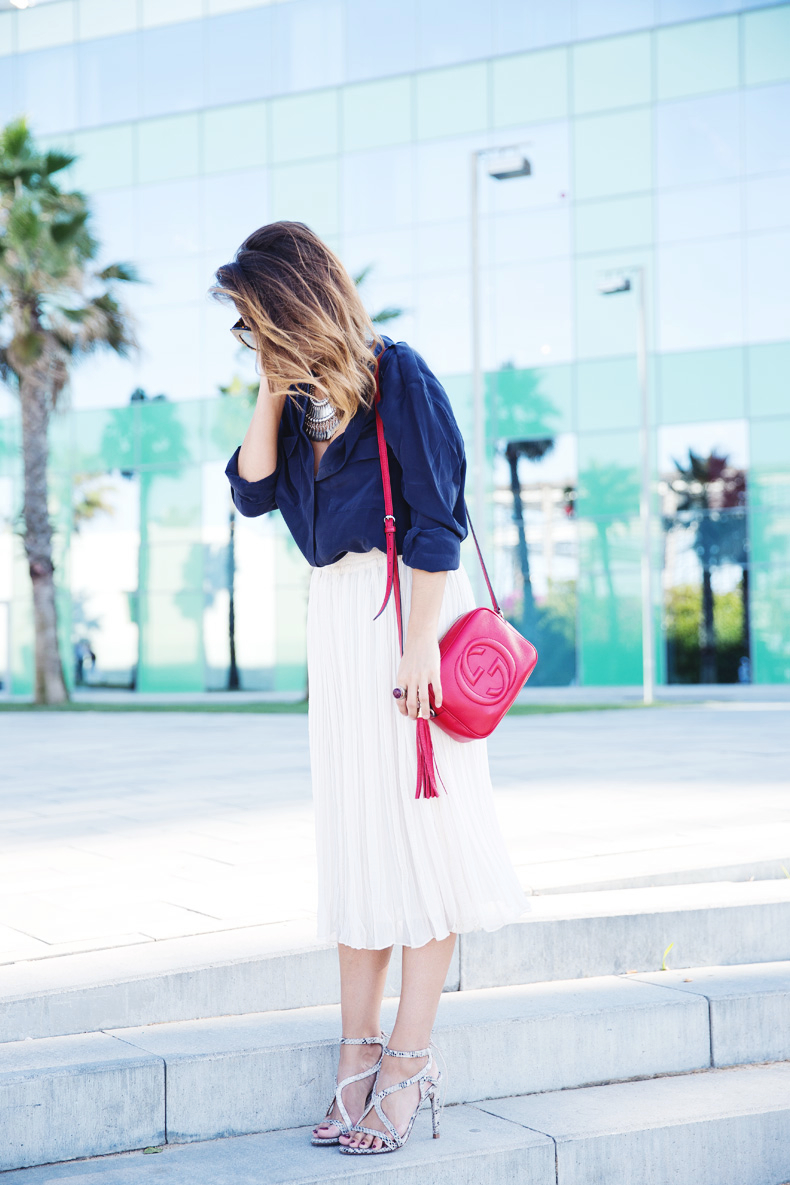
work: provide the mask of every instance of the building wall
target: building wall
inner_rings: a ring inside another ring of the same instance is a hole
[[[214,272],[254,227],[282,217],[307,221],[355,272],[372,267],[360,290],[372,312],[395,305],[404,311],[386,330],[416,346],[447,385],[471,451],[470,153],[516,143],[533,165],[531,177],[496,182],[479,163],[482,320],[490,513],[484,528],[500,591],[517,617],[525,608],[505,442],[546,438],[554,443],[543,459],[519,461],[526,539],[549,681],[621,684],[641,679],[638,495],[639,400],[634,297],[602,297],[597,285],[604,274],[641,265],[646,275],[656,526],[656,622],[661,626],[680,591],[700,585],[698,534],[665,516],[677,462],[689,453],[724,455],[747,478],[748,562],[716,564],[718,613],[740,595],[748,607],[752,679],[781,682],[790,676],[788,503],[790,306],[790,6],[704,0],[309,0],[264,4],[227,0],[58,0],[21,12],[0,12],[0,120],[25,111],[41,141],[79,153],[68,179],[90,195],[104,262],[133,259],[145,281],[127,293],[142,349],[132,361],[97,357],[74,372],[69,407],[53,431],[53,512],[59,527],[60,582],[75,625],[66,647],[84,636],[98,655],[96,678],[153,689],[219,687],[226,679],[229,502],[222,470],[250,415],[244,398],[217,394],[231,379],[254,382],[254,372],[227,332],[233,312],[206,297]],[[293,689],[304,681],[303,617],[308,570],[276,515],[235,525],[237,634],[244,686]],[[30,688],[31,646],[27,576],[11,531],[20,496],[16,422],[9,394],[0,397],[0,668],[7,635],[14,691]],[[74,529],[73,507],[97,488],[107,509]],[[660,628],[656,659],[663,679],[675,669]],[[167,400],[129,405],[135,387]]]

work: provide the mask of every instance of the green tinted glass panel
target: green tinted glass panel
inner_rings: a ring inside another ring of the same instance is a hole
[[[571,428],[572,399],[572,369],[569,365],[525,370],[502,370],[487,376],[488,399],[491,406],[493,423],[490,430],[494,438],[523,439],[552,436]]]
[[[14,695],[28,695],[33,692],[34,682],[34,630],[32,600],[28,567],[23,551],[21,539],[16,539],[14,549],[13,589],[15,593],[11,608],[10,652],[11,690]]]
[[[766,83],[790,78],[790,7],[786,4],[743,15],[744,63],[745,83],[750,84]]]
[[[48,465],[51,472],[69,471],[73,462],[73,424],[72,417],[61,414],[53,417],[50,422],[48,435],[49,445],[49,452]]]
[[[141,492],[141,516],[145,508],[148,527],[147,543],[151,544],[193,540],[199,536],[201,516],[202,475],[199,465],[180,469],[142,470],[140,474]]]
[[[779,507],[774,511],[759,511],[749,514],[749,559],[752,564],[781,565],[790,566],[790,497],[787,497],[788,488],[786,483],[785,488],[786,504],[784,508]]]
[[[471,443],[473,430],[473,387],[471,375],[466,374],[460,375],[448,375],[440,376],[440,381],[449,397],[452,405],[455,416],[466,441]],[[488,405],[485,410],[487,416],[490,412]]]
[[[204,685],[204,670],[202,640],[202,618],[204,597],[202,591],[181,590],[177,592],[150,593],[142,597],[140,619],[140,657],[137,686],[140,691],[183,691],[202,690]]]
[[[202,455],[205,461],[226,461],[241,443],[245,435],[254,410],[255,399],[239,395],[206,401]],[[254,392],[257,396],[257,385]]]
[[[790,683],[790,567],[755,564],[750,568],[750,610],[752,675],[754,683]]]
[[[756,511],[784,512],[790,504],[790,417],[755,420],[750,425],[750,469],[748,478],[749,506]]]
[[[137,125],[138,139],[138,179],[141,183],[180,178],[196,175],[199,170],[199,118],[196,113],[142,121]]]
[[[493,123],[496,128],[563,117],[568,113],[568,51],[563,48],[497,59],[492,64],[493,108]]]
[[[19,462],[20,454],[20,426],[19,421],[15,416],[0,420],[0,475],[7,476],[14,472]]]
[[[203,401],[176,402],[153,400],[138,406],[140,442],[140,461],[143,466],[170,467],[187,465],[201,460]]]
[[[600,685],[638,684],[642,678],[640,572],[640,546],[638,522],[619,518],[599,518],[593,523],[579,523],[578,645],[582,683],[587,686]]]
[[[579,257],[575,269],[576,325],[577,355],[581,358],[635,356],[637,341],[637,304],[634,291],[606,294],[601,294],[600,287],[603,280],[625,269],[643,266],[648,277],[652,274],[652,253],[643,249],[635,248],[626,254],[613,253]],[[651,327],[651,291],[647,285],[647,325]]]
[[[649,189],[652,181],[652,128],[651,115],[649,109],[638,109],[632,111],[580,118],[575,122],[575,152],[576,198],[580,200]]]
[[[290,539],[281,534],[276,540],[275,555],[277,582],[275,594],[277,629],[276,636],[276,658],[275,689],[280,690],[297,690],[305,687],[306,673],[306,643],[304,625],[307,597],[307,586],[304,560]]]
[[[653,214],[653,204],[651,195],[634,196],[574,204],[576,249],[580,253],[623,249],[633,246],[651,244],[653,236],[652,220]]]
[[[412,80],[409,76],[366,83],[345,88],[342,94],[342,111],[343,151],[353,151],[409,142],[412,136]]]
[[[634,357],[582,361],[577,364],[577,421],[580,432],[639,427],[641,418],[641,407],[637,368]]]
[[[75,470],[88,472],[93,471],[133,469],[140,464],[139,445],[139,416],[137,407],[128,406],[114,409],[86,409],[73,413],[75,421],[73,461]]]
[[[338,150],[338,92],[334,89],[281,98],[273,101],[271,107],[272,160],[277,163],[334,155]]]
[[[748,404],[750,414],[756,416],[790,414],[790,342],[779,342],[761,345],[755,345],[747,348]]]
[[[147,563],[147,588],[150,593],[171,592],[178,592],[183,589],[198,589],[202,587],[203,579],[203,543],[170,541],[166,543],[157,543],[149,545],[143,563]]]
[[[652,74],[650,35],[645,32],[634,35],[593,41],[575,45],[572,50],[574,108],[576,113],[589,113],[618,107],[633,106],[649,102],[651,98]]]
[[[662,355],[659,360],[660,390],[660,422],[665,424],[674,423],[688,423],[705,420],[734,419],[744,416],[744,351],[740,346],[728,349],[686,352]]]
[[[128,186],[134,183],[134,126],[130,124],[119,124],[109,127],[74,133],[72,149],[80,157],[71,168],[74,186],[90,192],[116,186]]]
[[[736,87],[739,81],[738,17],[725,18],[682,24],[659,30],[656,35],[657,55],[657,93],[659,99],[669,99]]]
[[[639,458],[639,437],[636,431],[582,434],[579,438],[579,480],[577,508],[579,515],[586,517],[626,518],[638,514],[640,489]]]
[[[320,235],[335,234],[339,229],[338,167],[336,161],[315,161],[308,163],[279,166],[271,170],[272,198],[272,220],[285,219],[305,222]]]
[[[416,77],[417,127],[418,138],[426,139],[468,132],[484,130],[488,125],[488,77],[486,64],[482,63],[419,73]]]
[[[264,101],[230,106],[203,112],[203,171],[209,173],[265,165],[267,161],[267,128],[268,118],[267,105]]]

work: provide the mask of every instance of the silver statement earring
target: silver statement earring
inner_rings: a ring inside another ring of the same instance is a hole
[[[308,389],[308,404],[305,415],[304,425],[306,434],[311,441],[325,441],[331,438],[339,426],[340,419],[327,398],[315,398],[313,394],[314,387],[311,383]]]

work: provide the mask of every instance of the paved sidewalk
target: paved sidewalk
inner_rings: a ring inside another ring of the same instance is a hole
[[[305,715],[83,712],[73,714],[3,713],[0,723],[0,963],[287,921],[313,922],[315,894],[315,858]],[[742,702],[508,718],[489,743],[498,810],[511,853],[525,885],[537,893],[631,884],[778,876],[790,870],[790,704],[751,697]]]

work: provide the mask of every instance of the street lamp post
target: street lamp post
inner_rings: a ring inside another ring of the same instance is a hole
[[[643,699],[645,704],[653,704],[655,697],[655,652],[653,606],[651,541],[651,468],[649,431],[650,417],[647,360],[645,269],[642,265],[629,268],[627,274],[623,272],[599,283],[599,292],[603,295],[612,295],[633,290],[636,296],[637,316],[637,365],[641,407],[640,424],[640,516],[642,543],[641,568]]]
[[[490,177],[499,181],[531,175],[531,165],[519,146],[503,148],[489,148],[473,150],[470,156],[470,252],[471,274],[471,348],[473,403],[474,518],[479,536],[483,534],[485,519],[485,418],[480,336],[479,181],[479,161],[489,157],[487,172]],[[479,602],[485,594],[481,567],[475,565],[475,591]]]

